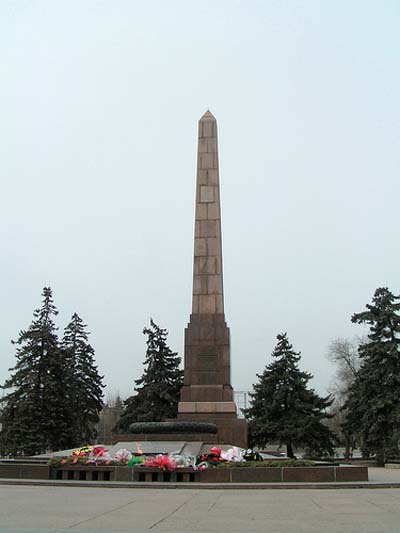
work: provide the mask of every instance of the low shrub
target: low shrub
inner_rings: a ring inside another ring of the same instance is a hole
[[[233,468],[241,468],[245,467],[258,468],[266,468],[299,467],[306,467],[315,466],[315,463],[313,461],[305,460],[287,459],[289,460],[254,461],[236,462],[223,463],[219,463],[218,467]]]
[[[138,422],[134,423],[129,426],[129,432],[136,434],[168,434],[166,433],[177,434],[191,433],[200,434],[217,434],[217,427],[214,423],[183,421],[178,421],[176,422]]]

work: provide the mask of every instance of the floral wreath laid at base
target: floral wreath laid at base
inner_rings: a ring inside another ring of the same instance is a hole
[[[316,465],[313,461],[291,459],[266,461],[259,452],[249,449],[245,450],[235,447],[226,450],[213,446],[208,453],[197,456],[191,455],[182,455],[178,453],[147,455],[142,453],[132,452],[124,448],[118,450],[113,457],[104,446],[84,446],[76,450],[69,456],[55,456],[50,459],[49,466],[57,468],[65,466],[85,466],[89,467],[110,466],[118,466],[148,468],[157,468],[164,471],[173,471],[180,468],[192,468],[199,471],[209,468],[221,467],[228,468],[245,467],[249,468],[270,467],[276,468],[287,467],[307,467]]]

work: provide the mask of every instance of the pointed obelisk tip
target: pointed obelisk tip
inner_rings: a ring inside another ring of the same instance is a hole
[[[200,119],[200,121],[211,120],[216,121],[216,120],[212,113],[208,110],[207,110]]]

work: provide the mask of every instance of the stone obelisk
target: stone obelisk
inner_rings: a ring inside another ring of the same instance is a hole
[[[209,421],[217,424],[220,442],[245,446],[247,439],[246,422],[237,418],[230,373],[230,333],[225,321],[223,283],[220,195],[217,132],[217,121],[208,110],[199,120],[195,221],[192,312],[188,326],[185,331],[185,356],[184,379],[178,411],[178,419]]]

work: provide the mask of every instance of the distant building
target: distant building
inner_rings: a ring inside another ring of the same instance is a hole
[[[250,399],[250,393],[253,391],[248,390],[246,391],[235,391],[234,394],[234,399],[237,406],[238,412],[237,414],[238,418],[244,418],[243,411],[241,410],[248,408]]]

